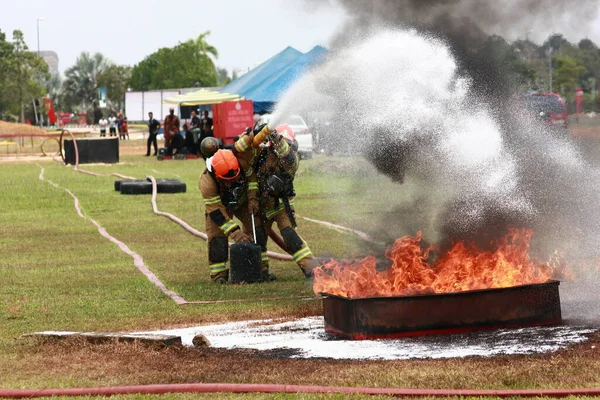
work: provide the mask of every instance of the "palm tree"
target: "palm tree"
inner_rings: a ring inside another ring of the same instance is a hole
[[[218,58],[218,52],[216,48],[206,42],[206,38],[210,35],[210,31],[205,31],[205,32],[199,35],[197,39],[195,39],[195,44],[201,49],[201,53],[204,55],[208,55],[208,54],[212,55],[215,59]]]
[[[62,88],[63,82],[62,76],[58,72],[50,77],[45,83],[46,92],[47,96],[51,99],[55,106],[55,107],[59,108],[59,106],[63,92]]]
[[[78,106],[83,111],[87,111],[92,105],[97,96],[97,78],[112,63],[100,53],[96,53],[91,55],[87,52],[82,52],[76,61],[75,65],[66,70],[63,85],[65,100],[70,106]]]

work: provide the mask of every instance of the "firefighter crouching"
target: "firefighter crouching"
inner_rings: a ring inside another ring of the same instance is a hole
[[[259,201],[260,207],[258,211],[267,232],[271,230],[273,223],[277,225],[289,253],[308,279],[312,276],[313,270],[318,263],[307,244],[296,232],[295,212],[293,207],[295,194],[293,183],[294,177],[299,164],[299,156],[295,144],[293,131],[286,123],[272,130],[265,125],[257,129],[256,133],[246,133],[235,143],[234,152],[238,154],[247,154],[253,169],[257,176],[260,196]]]
[[[228,237],[237,242],[250,242],[252,237],[252,227],[249,207],[258,208],[258,186],[255,175],[249,165],[245,165],[244,159],[239,159],[229,150],[218,150],[206,162],[207,167],[201,176],[198,184],[204,200],[205,210],[205,225],[208,238],[208,251],[210,278],[217,283],[226,283],[229,277],[228,258]],[[273,280],[268,270],[268,259],[266,253],[266,233],[259,217],[255,220],[256,230],[256,242],[261,246],[262,256],[262,268],[263,280]],[[234,214],[242,222],[242,229],[233,219]]]

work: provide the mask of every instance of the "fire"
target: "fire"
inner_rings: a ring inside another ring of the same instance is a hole
[[[556,269],[558,262],[543,263],[532,261],[529,256],[529,249],[533,231],[526,229],[512,229],[502,239],[495,244],[493,251],[483,251],[468,243],[458,242],[446,253],[433,262],[428,261],[433,246],[423,249],[421,245],[422,233],[418,232],[415,237],[407,236],[398,239],[386,252],[386,256],[393,264],[384,270],[378,270],[375,257],[370,256],[356,262],[342,262],[333,260],[315,269],[315,278],[313,290],[316,294],[325,293],[350,298],[405,296],[422,294],[458,292],[472,290],[510,287],[527,284],[544,283],[556,276]]]

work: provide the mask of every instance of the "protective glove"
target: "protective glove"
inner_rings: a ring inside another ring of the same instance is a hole
[[[264,142],[273,131],[269,128],[265,123],[257,134],[255,134],[253,141],[253,147],[257,148],[263,142]]]
[[[260,211],[259,199],[255,198],[249,198],[248,203],[248,210],[251,215],[258,216]]]
[[[251,240],[250,236],[246,234],[240,229],[237,229],[232,232],[229,235],[231,239],[237,243],[242,242],[250,242]]]
[[[277,147],[280,143],[283,137],[275,131],[273,131],[268,137],[269,141],[273,144],[273,146]]]
[[[241,135],[234,145],[234,153],[242,153],[246,151],[253,143],[254,135],[255,134],[251,132],[249,133],[245,133]]]

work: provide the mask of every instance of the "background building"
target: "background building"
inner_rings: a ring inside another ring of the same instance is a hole
[[[58,57],[57,53],[53,51],[40,51],[39,53],[40,57],[41,57],[45,60],[49,67],[49,72],[53,75],[58,73],[59,58]]]

